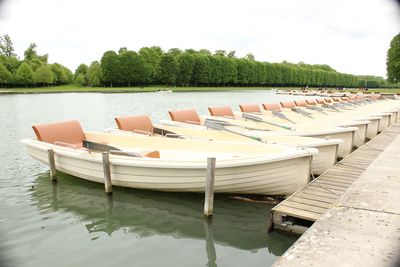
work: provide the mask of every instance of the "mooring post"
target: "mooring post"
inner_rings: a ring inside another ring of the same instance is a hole
[[[110,167],[109,152],[102,152],[102,156],[104,175],[104,179],[105,191],[107,194],[111,194],[112,192],[111,174]]]
[[[56,173],[55,163],[54,154],[54,150],[52,149],[48,149],[48,157],[50,172],[50,174],[52,181],[56,181],[57,180]]]
[[[205,191],[204,213],[204,215],[208,217],[213,215],[213,210],[214,190],[215,171],[216,161],[216,159],[212,157],[207,159],[207,177]]]

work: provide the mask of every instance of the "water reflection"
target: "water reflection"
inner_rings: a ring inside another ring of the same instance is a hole
[[[213,219],[209,221],[204,219],[202,214],[203,202],[203,195],[199,194],[175,193],[168,193],[116,188],[112,197],[108,197],[103,190],[103,185],[80,180],[65,174],[58,174],[58,183],[51,183],[48,172],[38,175],[32,188],[32,201],[43,215],[53,212],[74,214],[74,219],[84,223],[88,233],[99,232],[104,232],[111,236],[117,231],[122,231],[127,234],[131,234],[140,239],[156,235],[170,236],[180,239],[187,238],[192,239],[205,240],[205,248],[208,259],[207,266],[216,266],[217,255],[215,244],[232,247],[253,252],[266,248],[271,255],[280,256],[290,245],[294,239],[282,238],[279,233],[267,234],[267,225],[270,206],[242,202],[230,199],[228,195],[216,195]]]

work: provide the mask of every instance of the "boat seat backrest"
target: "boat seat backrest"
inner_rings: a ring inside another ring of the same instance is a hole
[[[278,103],[264,103],[266,104],[262,104],[262,105],[265,110],[272,111],[281,111],[281,105]]]
[[[85,135],[82,128],[78,121],[75,120],[71,121],[67,121],[47,124],[35,125],[32,126],[38,140],[46,143],[55,144],[56,142],[74,145],[77,148],[81,148],[83,144],[83,140],[85,140]]]
[[[149,116],[145,115],[141,115],[137,116],[117,117],[115,119],[117,125],[120,130],[131,131],[141,131],[149,133],[153,133],[153,125]]]
[[[333,97],[333,101],[336,102],[340,102],[340,98],[338,97]]]
[[[326,104],[325,100],[322,98],[318,99],[316,99],[317,103],[320,104]]]
[[[294,101],[296,106],[302,107],[306,107],[307,106],[307,102],[304,100],[296,100],[298,101]]]
[[[294,102],[295,101],[288,101],[286,102],[281,102],[281,106],[284,108],[288,108],[292,109],[290,108],[295,108],[296,106]]]
[[[350,100],[349,97],[341,97],[341,100],[344,101],[349,101]]]
[[[196,110],[192,109],[193,110],[186,110],[172,111],[168,111],[169,117],[170,115],[171,120],[181,122],[187,123],[191,123],[200,124],[200,118]]]
[[[308,105],[316,105],[317,103],[318,102],[314,99],[307,99],[309,100],[305,100]]]
[[[234,114],[231,108],[227,106],[223,107],[209,107],[208,110],[211,116],[224,117],[234,117]]]
[[[261,113],[261,109],[260,109],[259,105],[255,104],[247,104],[245,105],[239,105],[241,112],[252,113]]]
[[[333,102],[331,98],[325,98],[325,102],[328,103],[332,103]]]

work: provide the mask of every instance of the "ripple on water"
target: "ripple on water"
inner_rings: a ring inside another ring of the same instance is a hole
[[[0,230],[4,254],[16,261],[18,266],[97,266],[126,265],[149,266],[160,265],[183,266],[220,266],[267,265],[281,255],[296,239],[276,233],[266,234],[266,225],[270,207],[258,204],[251,204],[229,199],[227,195],[215,196],[215,214],[211,225],[205,224],[202,217],[203,196],[196,194],[172,194],[115,188],[112,202],[105,196],[102,185],[82,181],[67,175],[59,175],[59,181],[55,184],[50,181],[47,167],[30,158],[19,140],[33,135],[31,124],[73,119],[78,119],[87,130],[101,130],[114,126],[113,116],[140,114],[150,114],[154,121],[167,118],[167,110],[195,108],[201,113],[206,113],[208,106],[237,105],[243,103],[273,102],[290,98],[263,91],[252,92],[185,93],[161,94],[64,94],[0,96],[1,120],[6,130],[0,131],[0,147],[0,213]]]

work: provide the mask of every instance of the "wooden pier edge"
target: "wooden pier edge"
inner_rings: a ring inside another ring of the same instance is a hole
[[[271,209],[268,225],[268,231],[279,230],[297,234],[302,234],[317,220],[329,209],[333,207],[344,193],[351,185],[368,167],[395,138],[400,132],[393,131],[394,128],[399,126],[395,123],[344,158],[331,168],[309,183],[298,190],[283,201]]]

